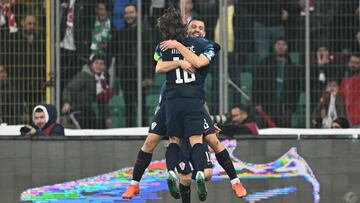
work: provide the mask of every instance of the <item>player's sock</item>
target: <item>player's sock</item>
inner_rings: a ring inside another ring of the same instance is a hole
[[[219,163],[225,171],[231,180],[238,179],[237,176],[236,171],[234,167],[233,162],[232,162],[228,152],[225,148],[224,150],[216,154],[215,155]]]
[[[135,184],[136,182],[140,182],[141,179],[144,172],[151,162],[152,158],[152,153],[148,153],[141,150],[139,152],[134,166],[132,184]]]
[[[191,201],[191,186],[186,186],[180,183],[180,191],[181,195],[182,203],[190,203]]]
[[[191,155],[193,163],[194,163],[194,167],[196,170],[197,171],[201,171],[203,172],[206,165],[207,158],[206,157],[206,150],[202,143],[197,143],[192,147],[192,151]]]
[[[178,156],[180,148],[178,147],[180,146],[175,143],[170,143],[168,147],[167,148],[165,155],[166,163],[168,171],[174,171],[178,161]]]

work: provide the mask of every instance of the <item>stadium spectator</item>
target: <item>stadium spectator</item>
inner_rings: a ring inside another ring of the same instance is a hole
[[[333,26],[338,31],[333,33],[332,41],[336,46],[333,47],[338,49],[335,51],[348,52],[354,52],[358,50],[352,49],[353,45],[354,37],[359,30],[359,17],[360,5],[358,1],[348,0],[341,0],[338,6],[338,12],[333,17],[335,22]],[[339,2],[337,1],[330,1],[333,2]]]
[[[359,128],[360,126],[360,91],[360,82],[359,84],[360,76],[360,55],[356,54],[352,54],[349,61],[348,65],[349,77],[343,79],[341,85],[341,90],[343,98],[344,98],[346,114],[347,114],[347,118],[350,122],[352,127],[355,128]]]
[[[7,32],[14,33],[18,31],[18,26],[16,21],[15,14],[13,10],[14,4],[17,2],[14,0],[9,0],[5,1],[1,1],[0,4],[0,11],[1,9],[0,16],[0,29],[3,30],[3,29],[7,31]]]
[[[360,53],[360,32],[359,30],[356,34],[355,38],[354,39],[353,41],[352,39],[351,49],[352,53]]]
[[[17,32],[6,36],[6,41],[1,44],[0,52],[4,54],[4,59],[2,55],[4,61],[3,65],[6,65],[9,76],[13,82],[17,91],[19,99],[19,109],[21,110],[19,113],[24,121],[25,122],[29,122],[30,118],[29,116],[33,106],[43,101],[44,94],[43,89],[45,81],[45,41],[44,32],[40,33],[37,25],[38,21],[36,16],[32,14],[27,14],[21,17],[20,30]]]
[[[240,104],[241,105],[234,105],[231,110],[231,121],[223,124],[218,124],[219,128],[220,128],[222,133],[228,136],[239,135],[258,135],[258,128],[254,118],[250,115],[250,113],[249,108],[245,106]]]
[[[56,106],[50,105],[38,105],[33,108],[32,118],[33,124],[31,125],[26,125],[20,129],[20,131],[21,135],[38,136],[64,136],[64,127],[60,124],[56,122],[57,118],[57,111],[55,107]]]
[[[317,128],[331,128],[332,124],[333,121],[340,117],[344,117],[346,116],[344,106],[344,102],[342,97],[341,94],[339,82],[335,79],[329,79],[328,77],[327,82],[328,80],[327,85],[325,91],[323,91],[323,94],[314,112],[313,111],[312,122],[312,127]]]
[[[183,7],[184,11],[183,12],[183,20],[184,24],[188,24],[192,19],[198,17],[198,15],[196,11],[194,9],[194,5],[193,0],[184,0],[182,1],[184,5],[180,5],[180,9],[181,8]]]
[[[61,17],[60,34],[61,68],[61,89],[63,89],[65,85],[76,73],[80,71],[79,67],[87,62],[87,59],[89,55],[89,41],[90,25],[92,17],[95,15],[95,10],[94,6],[90,4],[85,0],[61,0]]]
[[[275,42],[273,47],[274,53],[263,59],[256,69],[255,68],[254,76],[253,102],[265,112],[274,120],[277,127],[290,127],[291,115],[295,110],[299,99],[300,91],[300,84],[302,77],[303,79],[302,73],[298,67],[293,63],[288,53],[288,48],[287,41],[283,38],[278,38]]]
[[[137,61],[138,51],[137,46],[138,42],[137,37],[137,31],[138,27],[137,20],[138,14],[136,5],[132,4],[126,4],[124,7],[124,13],[125,27],[117,32],[114,40],[118,45],[113,48],[115,54],[116,52],[116,67],[117,65],[116,73],[119,78],[122,91],[125,102],[125,111],[126,127],[136,127],[136,116],[138,87],[138,74]],[[153,47],[155,47],[155,43],[153,39],[153,32],[148,26],[147,22],[142,23],[142,49],[141,53],[143,53],[142,58],[142,83],[143,87],[153,86],[154,70],[153,72],[154,63],[152,59]],[[145,116],[145,103],[143,99],[143,124],[145,125],[147,116]],[[144,94],[143,98],[145,98]]]
[[[288,10],[286,5],[287,1],[285,0],[249,0],[245,5],[248,11],[254,18],[254,22],[253,29],[254,33],[255,51],[259,58],[259,62],[267,56],[268,56],[271,49],[272,42],[277,38],[285,36],[285,30],[284,23],[288,20],[289,16]]]
[[[92,59],[89,64],[84,65],[82,70],[75,76],[65,88],[63,92],[63,102],[62,113],[65,114],[71,112],[80,112],[75,116],[79,124],[82,129],[102,129],[106,127],[111,127],[111,121],[108,110],[108,102],[113,94],[112,90],[107,83],[106,60],[104,55],[95,55]],[[96,102],[96,110],[99,114],[97,119],[93,105]]]
[[[332,128],[350,128],[350,124],[348,120],[347,119],[343,117],[340,117],[336,119],[332,122],[331,127]]]
[[[330,80],[335,79],[342,79],[345,75],[345,70],[341,64],[340,66],[340,61],[337,60],[333,54],[331,54],[326,46],[319,46],[312,60],[311,71],[310,75],[311,83],[311,103],[313,106],[318,103],[322,93],[325,89],[327,85]]]
[[[19,110],[18,103],[18,97],[15,90],[14,86],[11,81],[9,81],[7,76],[7,72],[4,66],[0,64],[0,123],[6,123],[11,125],[18,124],[19,122],[18,115],[19,117],[18,110]]]
[[[316,0],[314,1],[310,1],[310,25],[311,46],[311,50],[316,50],[320,46],[327,42],[332,45],[332,41],[330,40],[335,38],[335,32],[332,28],[334,25],[335,21],[334,21],[338,13],[339,1]],[[291,8],[289,16],[289,20],[287,26],[287,36],[291,37],[292,45],[297,51],[303,53],[305,50],[305,32],[303,32],[306,25],[306,0],[298,0],[296,5],[289,8]],[[332,50],[336,50],[333,46],[329,46]]]
[[[124,9],[125,5],[130,4],[136,5],[137,4],[137,0],[112,0],[113,6],[113,13],[112,17],[113,27],[118,30],[123,29],[125,26],[124,13]],[[145,3],[144,1],[143,3]]]
[[[109,48],[111,45],[111,40],[112,36],[111,31],[111,23],[110,14],[110,5],[105,2],[107,1],[101,1],[96,4],[96,15],[93,25],[92,23],[91,37],[90,48],[91,52],[90,59],[95,55],[98,54],[102,54],[109,55]],[[107,57],[107,61],[111,61]]]
[[[211,40],[214,39],[214,29],[217,22],[219,11],[219,1],[215,0],[197,0],[195,1],[194,2],[194,10],[196,10],[200,18],[207,22],[206,28],[207,32],[206,38],[211,39]]]

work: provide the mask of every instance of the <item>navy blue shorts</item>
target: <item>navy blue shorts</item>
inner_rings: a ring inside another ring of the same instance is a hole
[[[181,138],[187,138],[194,135],[201,135],[204,133],[206,125],[205,122],[205,114],[203,104],[201,100],[193,98],[178,98],[166,100],[165,104],[166,112],[166,130],[168,136],[173,136]]]
[[[208,113],[203,106],[203,110],[205,114],[204,132],[203,135],[204,137],[210,134],[212,134],[216,132],[215,129],[214,124]]]
[[[176,167],[178,173],[185,175],[195,171],[193,167],[193,162],[191,159],[191,146],[189,142],[185,141],[181,143],[179,157],[179,162]],[[206,142],[202,144],[206,147],[206,151],[207,163],[205,167],[205,169],[208,168],[212,168],[213,166],[208,149],[208,145]]]
[[[152,121],[150,124],[149,128],[148,133],[153,133],[162,136],[166,136],[166,126],[165,121],[166,123],[166,117],[165,102],[161,102],[156,108],[154,116]],[[204,113],[205,117],[204,128],[203,135],[206,136],[209,134],[215,133],[215,128],[212,120],[203,105],[202,109]]]
[[[155,114],[151,123],[150,124],[149,128],[148,133],[153,133],[162,136],[166,136],[165,114],[166,114],[164,101],[157,107],[156,111],[155,109]]]

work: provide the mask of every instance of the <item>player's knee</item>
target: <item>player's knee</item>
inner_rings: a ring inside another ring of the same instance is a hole
[[[161,140],[161,137],[159,135],[151,133],[150,132],[146,139],[141,149],[143,149],[141,150],[148,153],[152,153],[158,144]]]
[[[187,185],[187,186],[191,184],[192,178],[192,173],[188,173],[190,174],[180,174],[180,183],[183,185]]]
[[[213,173],[212,169],[205,169],[204,171],[205,181],[209,181],[212,177],[212,173],[213,175],[212,171]]]
[[[205,139],[213,150],[217,153],[218,153],[224,150],[225,149],[224,145],[220,142],[216,135],[217,134],[211,134],[207,136],[206,135]]]

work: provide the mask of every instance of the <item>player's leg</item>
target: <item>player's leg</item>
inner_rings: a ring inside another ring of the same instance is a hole
[[[165,104],[166,114],[165,119],[166,117],[166,131],[169,138],[170,143],[165,153],[167,169],[168,169],[168,178],[167,180],[169,191],[173,197],[177,199],[180,198],[180,193],[179,188],[177,183],[177,179],[176,175],[174,171],[176,166],[179,161],[179,157],[180,149],[179,144],[180,140],[179,138],[183,137],[184,133],[183,109],[184,107],[179,99],[173,99],[169,100],[166,100]]]
[[[193,160],[194,166],[196,170],[196,174],[197,192],[200,201],[205,201],[207,196],[207,191],[205,182],[204,169],[204,168],[206,164],[206,152],[205,148],[202,143],[202,135],[194,135],[189,137],[189,141],[192,147],[191,159]]]
[[[204,139],[215,152],[215,155],[219,163],[223,168],[229,177],[231,182],[232,188],[237,196],[238,197],[240,198],[246,195],[246,189],[241,185],[240,180],[237,176],[233,163],[230,157],[228,152],[223,144],[221,143],[216,134],[216,130],[212,121],[209,115],[205,110],[204,108],[204,112],[206,112],[205,119],[206,127],[209,127],[204,135]]]
[[[170,144],[167,148],[165,155],[168,172],[167,184],[169,189],[170,194],[176,199],[180,199],[180,194],[179,187],[177,181],[177,177],[175,172],[175,168],[177,165],[179,161],[179,155],[180,151],[179,147],[180,139],[176,137],[171,136],[169,139]]]
[[[154,150],[160,142],[164,136],[160,136],[166,134],[165,117],[165,108],[159,108],[154,117],[153,122],[151,122],[155,124],[150,126],[148,135],[143,145],[139,151],[134,166],[133,173],[133,177],[131,182],[127,189],[123,194],[122,197],[127,199],[131,199],[135,195],[139,194],[140,190],[139,183],[146,169],[151,162],[152,158],[152,154]]]
[[[230,157],[228,152],[224,146],[218,139],[216,135],[216,133],[213,133],[208,135],[204,138],[211,148],[215,151],[215,155],[219,163],[223,168],[229,177],[231,182],[232,188],[237,196],[237,197],[241,198],[245,196],[246,196],[247,192],[246,190],[241,183],[240,180],[237,176],[236,171]]]
[[[187,173],[189,174],[180,174],[180,191],[182,202],[183,203],[190,203],[191,201],[191,189],[192,173]]]
[[[205,181],[210,181],[212,177],[213,171],[213,169],[211,168],[205,168],[204,171]]]
[[[191,103],[187,106],[192,106],[193,108],[189,110],[185,117],[184,122],[185,129],[184,130],[185,134],[183,136],[188,137],[192,148],[191,155],[191,160],[193,161],[193,165],[195,169],[196,173],[197,193],[200,200],[203,201],[206,199],[207,195],[206,185],[205,182],[204,169],[206,165],[206,159],[207,161],[206,152],[207,150],[202,143],[203,143],[203,134],[205,130],[206,124],[204,119],[206,114],[202,111],[203,107],[203,103],[195,99],[189,102]]]
[[[175,167],[180,175],[180,190],[181,198],[183,203],[190,203],[191,199],[191,185],[193,170],[193,168],[189,161],[190,159],[191,147],[189,143],[183,140],[182,139],[181,148],[181,153],[179,154],[180,160],[179,164]]]
[[[213,169],[213,165],[210,159],[210,155],[209,152],[206,152],[207,155],[206,156],[208,157],[206,166],[205,167],[204,171],[205,181],[210,181],[212,177],[213,172],[212,167]],[[196,179],[196,175],[193,171],[192,175],[192,179],[194,180]]]
[[[154,150],[158,144],[162,139],[162,137],[158,135],[153,133],[149,133],[141,149],[138,153],[135,164],[134,165],[133,173],[133,177],[131,182],[127,189],[122,195],[122,197],[126,199],[130,199],[135,195],[139,194],[140,190],[139,183],[146,169],[149,165],[151,162],[152,158],[152,154]]]

